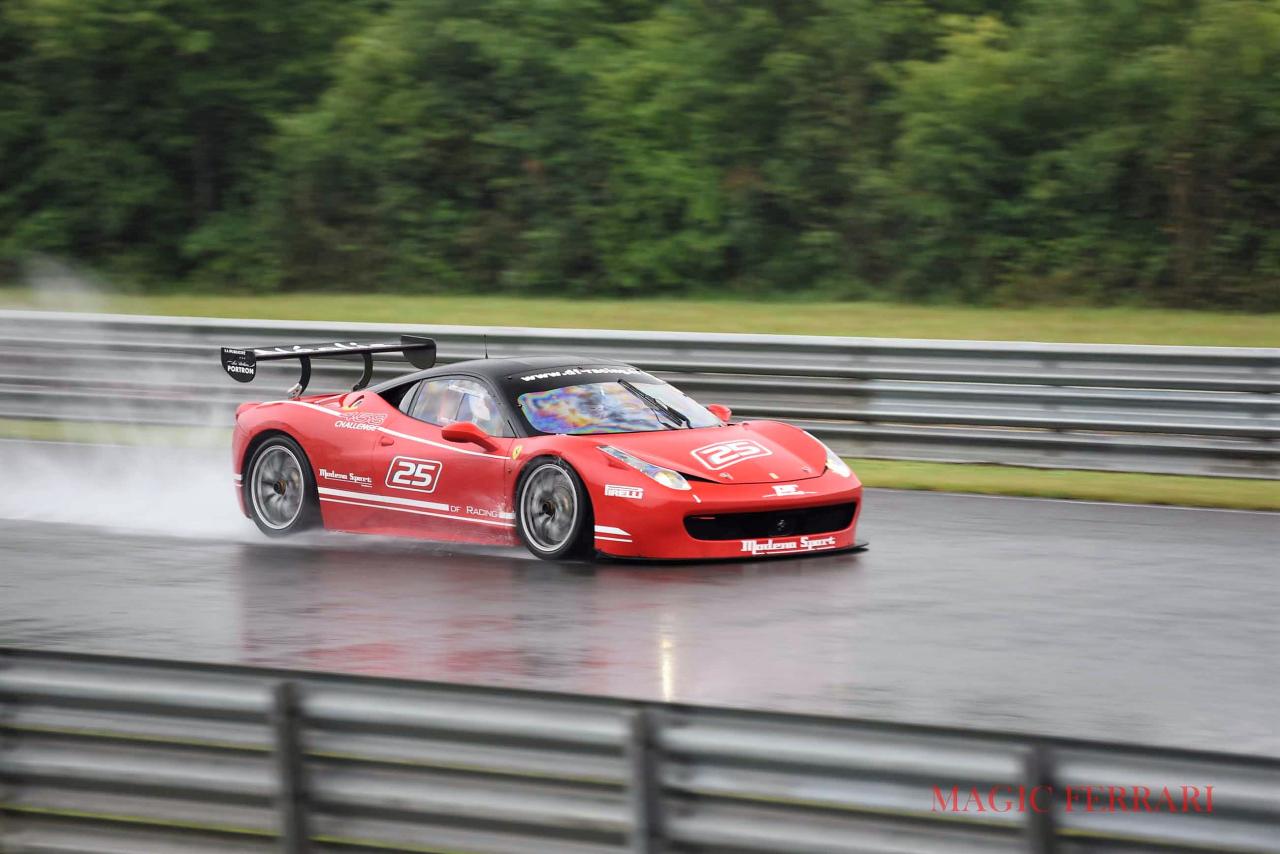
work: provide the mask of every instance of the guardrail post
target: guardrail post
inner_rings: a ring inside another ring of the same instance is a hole
[[[284,681],[276,685],[273,694],[273,706],[271,722],[278,783],[277,797],[281,854],[305,854],[309,850],[304,773],[304,755],[300,730],[300,707],[296,682]]]
[[[657,723],[652,708],[641,706],[634,711],[630,719],[629,737],[626,747],[626,755],[629,767],[628,791],[631,808],[631,827],[629,851],[633,854],[658,854],[665,848],[661,814],[661,801],[660,760],[655,736]]]
[[[1030,854],[1053,854],[1056,850],[1056,837],[1054,821],[1057,800],[1053,782],[1052,756],[1047,746],[1034,742],[1026,755],[1024,765],[1024,779],[1029,801],[1026,813],[1026,829],[1027,848]],[[1034,808],[1036,787],[1044,787],[1050,792],[1049,809],[1040,813]]]
[[[0,767],[5,763],[5,756],[10,747],[9,742],[8,725],[17,710],[18,698],[13,698],[7,701],[0,694]],[[0,804],[7,804],[18,798],[18,781],[0,774]],[[0,807],[0,851],[8,851],[9,828],[4,825],[9,815],[8,811]],[[0,674],[11,666],[9,650],[0,649]]]
[[[5,730],[15,712],[16,699],[9,703],[0,695],[0,766],[5,764],[6,754],[10,746],[7,742],[9,734]],[[10,777],[0,775],[0,803],[9,803],[16,798],[17,781]],[[0,852],[7,851],[10,833],[7,826],[8,812],[0,807]],[[10,665],[9,656],[6,650],[0,648],[0,673]]]

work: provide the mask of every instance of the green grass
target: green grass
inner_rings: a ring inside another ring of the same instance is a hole
[[[1280,511],[1280,486],[1274,481],[1242,479],[1066,470],[1048,470],[1005,466],[860,459],[848,459],[864,484],[870,487],[1115,502]],[[218,428],[186,428],[8,420],[0,420],[0,439],[18,439],[178,447],[227,448],[231,431]]]
[[[850,464],[866,486],[903,489],[1130,503],[1257,510],[1280,510],[1280,483],[1267,480],[1071,470],[1051,470],[1009,466],[858,459],[849,459]]]
[[[170,315],[300,320],[396,322],[405,323],[767,333],[984,340],[1280,347],[1280,314],[1241,314],[1130,308],[987,308],[905,305],[875,302],[762,301],[691,299],[598,300],[503,297],[354,294],[295,294],[252,296],[184,294],[178,295],[77,295],[38,294],[19,288],[0,289],[0,307]]]
[[[83,422],[36,421],[9,419],[0,419],[0,439],[14,439],[44,441],[193,448],[207,447],[216,448],[230,448],[231,428],[178,427],[159,425],[135,425]]]

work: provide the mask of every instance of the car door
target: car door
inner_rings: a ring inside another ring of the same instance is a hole
[[[507,491],[505,482],[513,433],[491,389],[476,377],[446,376],[423,380],[404,397],[400,407],[386,419],[372,454],[374,501],[377,505],[375,529],[385,533],[477,542],[510,542],[514,536],[513,516],[506,504]],[[442,430],[449,425],[461,421],[475,422],[493,438],[494,448],[444,440]]]

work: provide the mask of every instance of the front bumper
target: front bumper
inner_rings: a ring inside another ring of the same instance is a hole
[[[611,557],[668,560],[704,560],[761,558],[847,550],[856,546],[855,534],[862,507],[862,487],[856,477],[844,478],[828,471],[819,477],[788,483],[741,484],[693,483],[690,491],[671,490],[646,480],[642,498],[627,497],[624,490],[613,487],[607,495],[603,486],[592,490],[592,503],[595,514],[595,546],[598,552]],[[780,515],[799,510],[851,503],[855,504],[852,520],[839,529],[771,536],[763,530],[759,536],[724,539],[699,539],[686,530],[685,517],[749,513],[755,514],[775,511]]]

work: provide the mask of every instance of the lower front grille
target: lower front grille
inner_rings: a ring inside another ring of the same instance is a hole
[[[701,540],[720,540],[753,539],[820,534],[843,530],[852,523],[857,507],[856,501],[835,505],[759,512],[690,516],[685,518],[685,527],[691,537]]]

